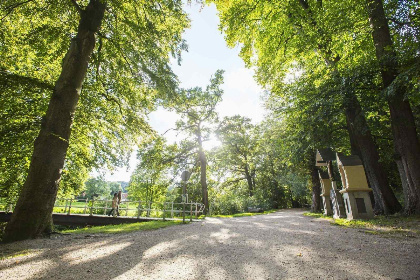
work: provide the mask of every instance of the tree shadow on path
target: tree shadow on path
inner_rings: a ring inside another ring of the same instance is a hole
[[[208,218],[202,223],[194,223],[151,231],[112,235],[67,236],[53,240],[40,240],[26,241],[6,248],[39,250],[30,255],[2,261],[0,265],[0,278],[11,279],[318,279],[334,278],[345,279],[416,279],[420,274],[420,269],[417,261],[420,257],[419,243],[414,240],[392,240],[364,234],[354,229],[346,229],[335,227],[323,222],[316,222],[311,218],[302,216],[302,211],[281,211],[273,214],[257,216],[227,219]]]

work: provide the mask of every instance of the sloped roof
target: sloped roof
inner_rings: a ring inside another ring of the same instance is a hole
[[[363,165],[363,164],[360,158],[356,155],[346,156],[341,153],[337,153],[337,163],[338,165],[347,166],[354,166]]]
[[[336,157],[334,152],[329,148],[325,148],[327,149],[318,149],[316,155],[316,166],[326,166],[327,164],[327,162],[331,161],[336,160]]]

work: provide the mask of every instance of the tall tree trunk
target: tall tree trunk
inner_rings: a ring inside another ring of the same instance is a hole
[[[248,185],[249,192],[249,196],[252,197],[253,195],[253,190],[254,192],[253,184],[254,186],[251,174],[249,170],[249,167],[247,163],[245,165],[244,171],[245,169],[245,175]]]
[[[314,165],[311,170],[312,191],[312,199],[311,212],[312,212],[316,213],[321,212],[321,197],[320,199],[321,191],[321,186],[319,177],[318,172],[318,170]]]
[[[379,160],[379,154],[368,126],[363,112],[359,102],[356,96],[353,92],[348,92],[345,101],[345,112],[349,133],[353,139],[355,139],[366,174],[368,180],[373,192],[375,201],[374,212],[378,214],[392,214],[401,210],[401,206],[390,187],[388,179]]]
[[[207,163],[206,156],[203,149],[202,145],[202,141],[201,128],[200,129],[201,122],[198,126],[197,133],[197,138],[199,146],[198,158],[200,162],[200,181],[202,189],[202,202],[204,205],[204,211],[203,215],[207,213],[209,208],[208,197],[208,192],[206,176],[207,172],[206,170],[207,168]]]
[[[395,160],[397,165],[400,176],[403,189],[405,205],[404,209],[404,213],[409,215],[415,213],[416,211],[415,207],[418,205],[418,198],[415,194],[415,190],[410,190],[413,186],[412,182],[409,183],[409,178],[406,177],[405,169],[402,161],[401,158],[398,158]]]
[[[387,177],[380,165],[378,153],[369,129],[357,98],[354,94],[350,94],[354,96],[347,97],[347,104],[343,104],[346,108],[346,116],[350,137],[352,151],[361,157],[366,171],[367,178],[373,190],[375,199],[375,213],[393,213],[400,210],[401,206],[391,189],[388,182]],[[331,38],[326,38],[322,45],[318,45],[318,49],[323,56],[326,64],[331,67],[336,67],[340,57],[335,55],[327,46]],[[313,19],[311,10],[306,1],[300,1],[301,6],[309,13],[310,24],[318,29],[318,23]]]
[[[70,47],[63,61],[62,71],[55,85],[46,115],[43,120],[40,132],[34,144],[34,150],[27,178],[21,192],[11,219],[7,226],[3,240],[7,242],[33,238],[51,230],[52,222],[52,212],[59,184],[69,142],[73,117],[87,70],[89,60],[95,45],[95,33],[99,30],[105,11],[105,4],[95,0],[91,0],[85,10],[81,11],[77,36],[72,39]]]
[[[416,205],[409,205],[409,208],[416,209],[416,213],[420,213],[420,143],[418,138],[413,114],[409,102],[405,97],[407,90],[406,85],[402,84],[392,85],[393,91],[388,97],[388,104],[390,109],[391,121],[395,150],[401,159],[404,170],[405,176],[403,174],[402,179],[408,178],[408,183],[409,189],[404,192],[415,192],[411,195],[418,197],[416,201],[408,201],[405,203],[416,203]],[[368,9],[369,19],[372,29],[372,35],[377,57],[381,67],[381,72],[383,83],[385,88],[389,88],[399,74],[398,67],[398,60],[394,50],[389,28],[384,9],[382,0],[366,0]]]
[[[290,186],[288,187],[289,189],[289,196],[291,203],[291,208],[295,208],[296,203],[294,199],[293,198],[293,194],[291,190]]]

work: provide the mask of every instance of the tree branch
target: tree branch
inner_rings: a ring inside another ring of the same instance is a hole
[[[118,99],[112,96],[108,96],[110,95],[106,94],[106,87],[104,83],[102,82],[103,87],[104,85],[105,91],[105,92],[99,92],[101,96],[103,96],[107,101],[111,101],[117,104],[119,108],[120,113],[123,117],[124,116],[121,103],[120,102]]]
[[[76,0],[70,0],[73,5],[76,9],[79,14],[81,14],[83,11],[79,5],[77,4]]]
[[[401,27],[406,26],[412,26],[412,23],[410,22],[403,22],[394,17],[388,17],[387,19],[392,22],[396,24]]]
[[[28,0],[23,2],[13,4],[8,6],[7,8],[6,6],[6,10],[8,10],[5,16],[4,15],[1,19],[2,22],[10,13],[12,13],[14,9],[20,6],[33,1],[35,0]]]

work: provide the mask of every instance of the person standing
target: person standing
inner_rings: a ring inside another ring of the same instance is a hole
[[[118,202],[118,194],[116,193],[114,193],[114,196],[112,202],[112,209],[109,211],[108,216],[112,216],[110,215],[113,214],[113,213],[119,211],[117,210]]]

